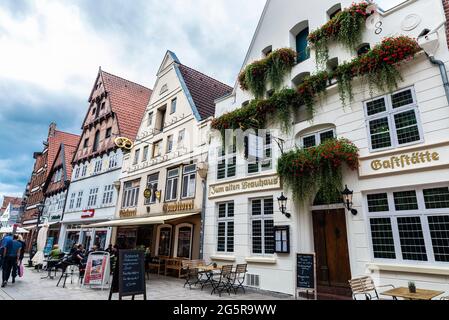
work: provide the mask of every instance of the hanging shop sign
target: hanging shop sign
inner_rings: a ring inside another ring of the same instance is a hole
[[[195,205],[193,199],[192,201],[182,202],[171,203],[167,203],[163,205],[163,211],[164,213],[177,212],[189,211],[194,210]]]
[[[392,152],[386,153],[381,156],[360,157],[360,167],[359,172],[360,178],[370,178],[385,175],[398,174],[410,171],[417,171],[432,170],[445,167],[449,167],[449,143],[448,142],[415,148],[411,148],[399,153],[397,152]]]
[[[120,218],[129,218],[136,217],[137,215],[137,210],[131,210],[123,209],[125,210],[120,210]]]
[[[246,179],[225,183],[213,185],[210,186],[208,194],[210,199],[220,197],[227,196],[244,193],[255,192],[268,191],[270,190],[281,189],[281,182],[279,176],[275,175],[271,175],[269,176],[260,176],[256,178]]]
[[[146,199],[150,199],[152,195],[152,190],[148,188],[144,190],[144,198]]]

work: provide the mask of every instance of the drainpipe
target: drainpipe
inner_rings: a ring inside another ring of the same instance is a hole
[[[206,200],[206,191],[207,193],[206,185],[206,180],[202,178],[202,188],[203,196],[202,201],[201,218],[200,243],[199,258],[201,261],[204,257],[204,228],[205,220]]]
[[[433,56],[428,56],[430,62],[435,65],[438,65],[440,70],[441,75],[443,82],[444,87],[446,96],[449,105],[449,82],[447,74],[447,70],[445,64],[440,60],[435,59]]]

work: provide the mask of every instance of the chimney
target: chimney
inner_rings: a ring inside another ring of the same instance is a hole
[[[446,21],[449,21],[449,0],[442,0],[444,11],[446,19]],[[449,30],[446,26],[446,35],[448,46],[449,48]]]
[[[55,136],[56,126],[57,126],[55,122],[52,122],[49,127],[48,137],[53,137]]]

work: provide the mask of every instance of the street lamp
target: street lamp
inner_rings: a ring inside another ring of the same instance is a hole
[[[28,266],[31,267],[33,266],[32,258],[34,254],[33,253],[33,242],[34,244],[37,240],[38,232],[39,231],[40,219],[43,212],[45,206],[43,202],[40,202],[36,207],[38,212],[36,228],[35,234],[31,240],[31,249],[29,257]]]
[[[341,193],[343,197],[343,202],[345,206],[345,208],[349,211],[354,215],[358,215],[358,211],[352,208],[353,206],[353,201],[352,203],[353,197],[353,191],[349,190],[347,185],[346,184],[345,189]]]
[[[288,199],[289,198],[285,197],[283,193],[281,193],[281,197],[278,198],[279,209],[281,213],[285,215],[288,218],[292,217],[291,216],[291,214],[286,211],[287,207],[287,203]]]

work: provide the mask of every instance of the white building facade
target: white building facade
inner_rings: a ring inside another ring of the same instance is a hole
[[[206,213],[205,246],[206,257],[219,263],[248,263],[247,284],[261,289],[296,295],[296,253],[315,253],[317,260],[317,276],[318,292],[323,295],[351,296],[347,280],[369,274],[377,284],[390,284],[407,287],[408,281],[415,281],[418,288],[449,291],[449,170],[449,107],[439,68],[422,52],[401,67],[403,79],[395,92],[371,92],[366,84],[354,80],[354,101],[343,109],[336,84],[327,87],[327,95],[317,107],[313,119],[304,120],[304,110],[300,109],[289,134],[282,134],[277,124],[267,128],[275,131],[265,141],[265,150],[271,150],[272,160],[256,164],[248,162],[238,150],[230,150],[216,161],[211,161],[208,179],[208,196]],[[350,139],[359,149],[360,167],[358,171],[343,170],[343,181],[354,193],[353,202],[358,214],[354,216],[344,208],[343,204],[323,205],[318,201],[302,204],[296,202],[288,189],[284,189],[276,174],[276,165],[279,148],[275,140],[284,139],[284,151],[316,145],[330,137]],[[264,57],[266,53],[279,48],[291,48],[297,51],[301,36],[322,26],[339,10],[351,6],[351,1],[335,1],[327,0],[316,2],[268,0],[243,66]],[[424,29],[437,30],[432,36],[437,38],[439,45],[435,52],[435,59],[441,60],[447,65],[449,58],[445,27],[440,24],[446,21],[442,2],[438,0],[406,1],[386,11],[379,11],[379,24],[365,29],[360,45],[369,44],[371,48],[388,36],[406,35],[416,39]],[[316,65],[313,49],[310,55],[298,61],[284,81],[285,87],[295,88],[305,75],[315,73]],[[216,118],[238,108],[253,98],[236,84],[233,93],[216,103]],[[357,56],[337,43],[329,46],[329,57],[340,64]],[[279,238],[274,238],[274,231],[284,228],[289,230],[289,252],[275,253]],[[283,191],[287,197],[290,219],[280,212],[277,200]],[[222,141],[218,138],[212,141],[209,155],[212,160]],[[376,138],[374,127],[380,123],[384,123],[384,140]],[[407,117],[409,126],[406,134],[399,124],[400,117]],[[381,106],[373,111],[374,105]]]

